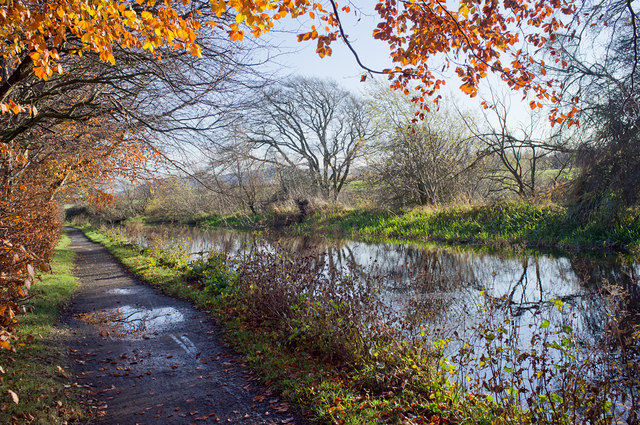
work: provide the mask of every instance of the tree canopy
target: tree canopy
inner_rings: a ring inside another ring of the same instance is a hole
[[[143,49],[158,57],[162,57],[162,50],[183,49],[196,56],[202,55],[198,38],[207,28],[212,31],[224,31],[232,41],[242,39],[247,31],[257,37],[273,28],[280,18],[306,16],[315,22],[308,31],[298,36],[299,41],[316,40],[319,56],[331,55],[331,43],[341,38],[350,46],[347,32],[340,18],[343,13],[358,13],[354,7],[347,5],[339,6],[336,1],[284,0],[218,0],[210,2],[210,14],[204,14],[201,6],[194,1],[157,1],[79,0],[74,1],[6,0],[0,4],[0,60],[13,62],[13,70],[1,79],[0,104],[3,112],[35,111],[10,96],[11,87],[22,74],[32,71],[38,78],[47,79],[55,72],[66,72],[60,57],[65,54],[80,55],[93,51],[105,62],[115,63],[114,48]],[[429,63],[435,56],[444,55],[446,59],[445,68],[452,67],[463,82],[461,89],[473,97],[477,92],[479,82],[491,72],[497,73],[509,86],[526,94],[531,92],[541,99],[556,101],[561,97],[552,78],[547,78],[545,61],[536,61],[535,54],[549,41],[556,41],[558,31],[564,30],[576,10],[573,0],[464,0],[454,3],[437,0],[404,1],[379,0],[374,7],[380,19],[372,36],[388,43],[394,68],[371,72],[388,74],[395,88],[406,90],[415,81],[423,96],[434,96],[445,81]],[[220,21],[211,16],[229,15],[235,19]],[[533,101],[532,107],[540,106],[539,102]]]

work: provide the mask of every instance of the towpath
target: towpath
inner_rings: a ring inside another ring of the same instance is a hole
[[[76,276],[81,286],[62,319],[71,329],[70,354],[78,384],[87,391],[85,397],[96,419],[95,423],[127,425],[142,424],[203,424],[226,423],[255,424],[299,424],[304,423],[288,405],[261,384],[253,373],[245,367],[241,359],[220,343],[220,330],[205,313],[197,310],[189,303],[162,295],[152,288],[141,283],[124,268],[102,245],[91,242],[77,229],[66,229],[72,241],[70,248],[76,252]]]

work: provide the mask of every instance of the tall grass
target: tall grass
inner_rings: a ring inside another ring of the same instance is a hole
[[[598,216],[583,225],[568,218],[565,208],[555,205],[542,206],[523,202],[509,202],[482,206],[460,206],[432,209],[418,209],[397,212],[370,210],[335,210],[328,214],[317,214],[298,228],[308,231],[315,229],[349,235],[457,243],[487,244],[501,246],[518,244],[531,246],[568,249],[623,249],[634,249],[640,245],[640,211],[631,209],[619,214],[614,221],[611,217]]]

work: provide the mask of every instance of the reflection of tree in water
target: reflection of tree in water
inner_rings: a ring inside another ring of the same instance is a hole
[[[589,259],[576,257],[571,259],[572,267],[579,281],[584,287],[588,288],[593,295],[585,299],[581,308],[588,320],[586,321],[587,333],[593,335],[602,335],[610,330],[611,318],[615,317],[617,323],[615,325],[624,333],[630,333],[632,329],[640,324],[640,280],[636,263],[631,259],[621,256],[599,261],[593,261]]]
[[[542,310],[548,305],[550,299],[556,299],[562,301],[567,305],[575,305],[577,299],[583,295],[579,288],[571,283],[575,280],[566,274],[560,261],[546,257],[523,257],[509,263],[509,267],[513,273],[510,279],[505,280],[493,269],[491,278],[483,277],[482,285],[487,293],[486,297],[492,305],[501,304],[507,315],[516,318],[534,312]],[[559,291],[555,291],[549,286],[553,286],[554,282],[562,287],[570,286]],[[503,282],[496,282],[499,278]]]
[[[437,249],[424,250],[413,247],[405,247],[404,253],[405,259],[404,266],[393,283],[394,291],[398,299],[404,299],[404,312],[406,319],[415,324],[417,328],[421,326],[431,330],[438,327],[450,325],[463,321],[468,309],[466,305],[478,289],[478,285],[474,270],[469,258],[459,254]]]
[[[509,317],[523,325],[547,319],[556,324],[571,321],[579,337],[591,341],[601,338],[606,328],[607,316],[613,310],[628,310],[629,314],[623,316],[622,326],[629,328],[639,322],[637,318],[640,295],[637,264],[625,258],[592,259],[583,257],[553,257],[545,255],[502,256],[440,248],[384,243],[367,243],[350,240],[337,240],[313,236],[297,237],[269,234],[257,237],[253,234],[224,231],[205,231],[191,227],[160,227],[152,227],[146,234],[135,234],[136,240],[156,241],[161,239],[189,243],[193,252],[219,250],[232,254],[251,251],[259,239],[273,249],[281,249],[299,255],[331,277],[346,272],[360,278],[375,276],[385,289],[382,296],[398,315],[421,325],[432,327],[444,323],[458,330],[472,328],[482,320],[480,305],[492,304],[492,314],[505,318]],[[617,300],[613,307],[607,295],[607,289],[612,283],[621,286],[627,296]],[[558,311],[550,300],[561,300],[569,308]]]

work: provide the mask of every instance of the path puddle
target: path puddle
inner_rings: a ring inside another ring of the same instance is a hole
[[[79,319],[85,322],[100,327],[100,336],[108,336],[116,338],[128,338],[139,339],[148,337],[172,326],[177,323],[184,321],[184,316],[180,311],[172,307],[164,307],[152,309],[139,308],[131,306],[125,306],[117,308],[79,315]]]
[[[139,292],[138,289],[134,288],[116,288],[105,291],[110,294],[117,295],[130,295]]]

